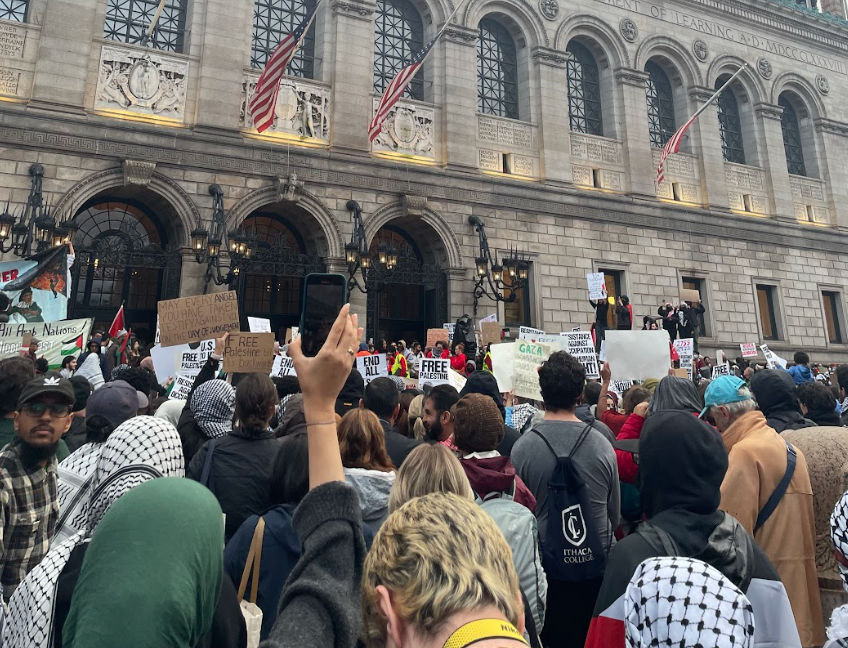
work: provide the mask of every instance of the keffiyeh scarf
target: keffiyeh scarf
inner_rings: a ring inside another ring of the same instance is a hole
[[[175,427],[166,421],[140,415],[120,425],[102,445],[91,482],[89,499],[80,506],[71,523],[81,530],[60,544],[54,544],[42,562],[31,571],[17,588],[9,602],[8,614],[3,632],[3,648],[47,648],[52,645],[53,629],[53,617],[58,580],[74,549],[79,545],[89,540],[97,525],[114,502],[131,489],[147,481],[160,477],[183,477],[185,473],[181,441]]]
[[[110,376],[110,380],[113,381],[119,379],[120,374],[131,368],[128,364],[120,364],[111,371]]]
[[[85,519],[82,513],[89,500],[91,492],[91,487],[97,463],[103,448],[103,443],[86,443],[59,464],[57,472],[58,482],[57,487],[60,511],[56,527],[56,532],[51,542],[51,546],[63,542],[84,528]]]
[[[830,519],[831,537],[834,547],[844,556],[848,557],[848,492],[846,492],[837,503],[833,511]],[[848,592],[848,569],[837,561],[837,563],[843,583],[843,588]]]
[[[203,433],[209,438],[215,438],[223,436],[231,432],[234,413],[235,389],[223,380],[215,379],[206,382],[197,387],[191,398],[191,407],[195,420]]]
[[[754,639],[754,617],[752,605],[745,595],[713,567],[697,560],[680,557],[648,558],[638,566],[627,587],[624,604],[626,647],[631,648],[646,648],[655,646],[717,648],[752,648]]]

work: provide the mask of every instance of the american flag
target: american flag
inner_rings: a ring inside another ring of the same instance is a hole
[[[375,114],[369,126],[369,138],[372,143],[381,131],[383,123],[391,110],[403,94],[409,83],[426,58],[429,52],[441,33],[430,41],[412,60],[409,64],[397,73],[383,93]]]
[[[661,153],[659,164],[657,170],[657,184],[661,185],[664,180],[664,164],[668,155],[678,153],[683,137],[690,126],[697,118],[701,111],[699,111],[692,117],[680,128],[673,134],[664,147]]]
[[[307,13],[302,21],[293,32],[284,37],[267,61],[265,68],[258,80],[249,103],[249,111],[258,132],[262,133],[274,123],[274,113],[281,80],[289,64],[296,53],[304,34],[308,30],[320,0]]]

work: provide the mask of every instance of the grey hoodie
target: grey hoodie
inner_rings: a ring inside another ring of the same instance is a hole
[[[344,468],[346,483],[354,488],[358,492],[362,520],[376,533],[379,528],[388,516],[388,500],[390,491],[396,476],[396,472],[386,472],[356,468]]]

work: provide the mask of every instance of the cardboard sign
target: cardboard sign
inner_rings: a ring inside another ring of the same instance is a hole
[[[376,378],[383,377],[388,377],[388,370],[386,358],[386,354],[374,354],[376,355],[361,356],[356,358],[357,369],[362,376],[366,385]]]
[[[449,331],[444,328],[437,329],[427,329],[427,338],[426,347],[430,348],[435,347],[436,343],[440,341],[449,341]]]
[[[275,377],[296,376],[296,372],[293,365],[293,361],[290,357],[278,355],[274,357],[272,368],[269,377]]]
[[[587,379],[596,379],[600,377],[598,359],[595,353],[594,343],[592,339],[591,332],[573,331],[573,332],[562,334],[567,342],[566,351],[571,355],[578,359],[584,367]]]
[[[701,299],[700,293],[698,290],[689,289],[681,289],[680,294],[681,301],[696,303],[702,300]]]
[[[482,323],[482,328],[481,339],[483,345],[492,344],[497,344],[501,342],[502,326],[496,321]]]
[[[174,383],[169,395],[169,399],[174,399],[187,400],[195,379],[197,377],[193,376],[177,375]]]
[[[478,326],[482,332],[483,329],[483,324],[488,323],[497,322],[498,320],[497,313],[492,313],[492,314],[479,320]]]
[[[274,361],[274,345],[275,337],[273,333],[238,333],[229,335],[223,356],[224,371],[231,373],[259,373],[270,374]]]
[[[758,357],[758,353],[757,348],[755,343],[742,343],[740,345],[741,353],[743,358],[754,357]]]
[[[239,331],[238,299],[235,290],[198,296],[159,301],[158,306],[160,329],[160,342],[163,347],[220,337],[227,332]]]
[[[604,300],[608,298],[604,275],[603,273],[587,273],[586,276],[590,300]]]
[[[542,397],[539,385],[538,369],[550,355],[550,349],[547,345],[537,344],[525,340],[521,340],[516,343],[513,376],[513,388],[515,395],[540,401]]]
[[[534,343],[538,335],[545,335],[545,331],[529,327],[521,326],[519,330],[519,340],[527,340]]]
[[[417,389],[419,383],[418,379],[407,378],[405,377],[401,377],[404,383],[405,389]]]
[[[270,320],[265,318],[247,317],[250,332],[272,332],[271,329]]]
[[[672,369],[672,375],[679,378],[687,379],[691,379],[688,369],[680,367],[682,368],[678,368]]]
[[[684,339],[674,340],[673,345],[680,359],[680,368],[686,370],[688,378],[692,380],[694,368],[694,342],[692,338],[688,338]]]
[[[513,390],[513,372],[514,364],[515,342],[492,345],[490,350],[492,358],[492,371],[498,383],[498,390],[502,393],[507,393]]]
[[[424,358],[420,360],[419,379],[419,385],[423,386],[428,383],[433,386],[444,384],[450,384],[450,376],[451,372],[449,359],[430,359]]]
[[[652,331],[608,330],[605,335],[607,360],[616,379],[641,380],[652,378],[659,380],[666,376],[671,365],[668,334],[663,330]]]
[[[712,370],[712,379],[715,379],[721,376],[732,376],[733,373],[731,369],[730,363],[725,363],[718,365],[714,366]]]

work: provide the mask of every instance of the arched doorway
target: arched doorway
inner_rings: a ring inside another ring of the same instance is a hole
[[[115,195],[94,197],[84,204],[73,219],[80,226],[75,238],[77,260],[73,269],[74,296],[70,316],[74,318],[93,317],[95,328],[108,328],[121,304],[125,304],[125,323],[144,341],[151,341],[156,324],[157,301],[178,297],[182,256],[169,248],[174,232],[169,237],[169,222],[162,219],[163,211],[147,201]]]
[[[382,338],[392,342],[403,338],[408,344],[417,339],[424,344],[427,328],[437,328],[447,321],[447,275],[438,263],[438,257],[433,248],[431,237],[413,237],[407,229],[394,222],[383,226],[372,240],[371,247],[372,255],[376,253],[381,243],[396,249],[398,256],[397,266],[391,270],[376,267],[369,270],[369,282],[374,282],[381,290],[370,290],[367,297],[367,334],[377,345]]]
[[[256,211],[242,222],[241,229],[257,240],[256,251],[240,273],[237,286],[243,330],[247,330],[247,316],[269,319],[278,339],[283,340],[287,328],[299,325],[301,310],[303,283],[306,275],[325,271],[325,264],[317,254],[310,254],[308,244],[301,233],[287,216],[295,214],[283,215],[269,209]]]

